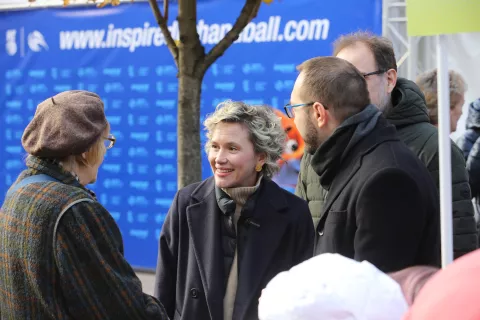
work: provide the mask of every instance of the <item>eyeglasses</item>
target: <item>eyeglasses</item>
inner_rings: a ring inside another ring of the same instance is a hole
[[[286,104],[284,107],[285,112],[289,118],[293,118],[295,117],[295,113],[293,108],[297,107],[308,106],[313,105],[315,103],[313,102],[308,102],[310,103],[294,104],[296,105]]]
[[[115,145],[116,139],[112,134],[108,134],[110,135],[106,138],[104,138],[104,144],[106,148],[106,149],[110,149]]]
[[[378,70],[376,71],[364,74],[362,74],[365,79],[367,76],[376,75],[382,74],[386,72],[388,70]]]
[[[314,104],[316,102],[308,102],[310,103],[294,104],[296,105],[286,104],[284,107],[285,112],[289,118],[294,118],[295,116],[294,108],[299,107],[306,106],[310,106]],[[325,110],[327,110],[329,109],[324,105],[323,106]]]

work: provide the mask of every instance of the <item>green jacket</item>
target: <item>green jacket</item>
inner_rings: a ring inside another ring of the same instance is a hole
[[[386,116],[390,123],[396,126],[398,136],[409,148],[426,166],[438,189],[439,187],[439,169],[438,132],[436,127],[430,124],[424,96],[418,87],[414,82],[405,79],[399,78],[392,94],[392,101],[393,107]],[[453,242],[455,258],[478,248],[478,240],[470,189],[462,151],[452,141],[452,187],[453,229],[454,235]],[[305,152],[302,162],[295,194],[307,201],[312,215],[315,227],[318,225],[327,191],[322,188],[318,176],[311,166],[311,155]]]

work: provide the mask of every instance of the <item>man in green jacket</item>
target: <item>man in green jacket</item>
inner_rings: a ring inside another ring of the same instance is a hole
[[[334,44],[334,56],[345,59],[353,64],[366,78],[371,100],[383,113],[390,123],[395,125],[400,138],[421,160],[426,166],[439,189],[439,169],[438,132],[436,127],[431,124],[425,102],[424,96],[418,87],[414,82],[401,78],[397,78],[397,67],[392,43],[386,38],[362,32],[341,36]],[[459,148],[452,142],[452,185],[453,233],[454,257],[457,258],[478,248],[478,238],[469,184],[463,155]],[[315,227],[318,225],[327,191],[321,187],[318,176],[312,168],[311,163],[311,155],[306,152],[303,158],[295,194],[308,201]]]

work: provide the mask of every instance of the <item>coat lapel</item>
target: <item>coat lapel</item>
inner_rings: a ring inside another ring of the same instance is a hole
[[[281,213],[287,208],[287,204],[284,198],[278,198],[279,192],[274,189],[280,188],[270,180],[265,179],[263,187],[260,190],[253,212],[247,217],[241,219],[246,219],[251,218],[258,226],[244,224],[243,231],[245,235],[243,254],[243,258],[239,263],[239,276],[237,290],[237,297],[234,312],[234,319],[244,319],[249,307],[253,303],[257,303],[256,296],[264,276],[281,241],[280,241],[288,225],[288,219]]]
[[[319,224],[318,224],[317,229],[322,228],[329,211],[331,207],[342,191],[362,165],[361,164],[364,155],[369,153],[379,145],[388,141],[397,141],[398,139],[394,134],[396,129],[390,125],[377,130],[374,134],[370,134],[368,138],[365,139],[356,146],[354,151],[351,153],[351,157],[346,159],[334,179],[326,198]],[[386,120],[382,118],[380,121],[386,122]]]
[[[223,250],[221,246],[221,229],[220,221],[221,213],[218,207],[215,196],[213,179],[208,179],[200,185],[192,194],[194,204],[187,208],[187,218],[189,230],[196,257],[210,315],[211,320],[221,320],[223,317],[223,302],[224,282],[223,257]]]
[[[325,220],[332,205],[338,197],[342,191],[361,166],[361,157],[357,157],[357,160],[352,162],[352,163],[341,170],[339,172],[335,178],[328,192],[321,217],[318,226],[322,225]]]

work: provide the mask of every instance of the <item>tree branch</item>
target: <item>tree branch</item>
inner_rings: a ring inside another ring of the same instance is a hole
[[[227,49],[231,46],[233,42],[237,40],[239,35],[250,21],[255,18],[257,14],[261,4],[261,0],[245,0],[245,3],[242,9],[240,14],[232,28],[224,37],[224,38],[213,47],[206,56],[203,62],[200,66],[202,72],[205,72],[218,58],[222,56]]]
[[[205,50],[200,40],[197,28],[197,0],[178,0],[178,15],[177,19],[179,26],[179,30],[180,42],[182,46],[180,53],[181,67],[179,71],[181,75],[188,75],[197,78],[202,78],[204,74],[197,74],[199,64],[203,63],[205,55]]]
[[[166,17],[168,16],[168,3],[164,5],[167,9],[165,18],[163,17],[158,6],[157,0],[148,0],[154,14],[156,20],[164,36],[167,46],[171,53],[174,59],[174,61],[178,69],[179,62],[178,64],[179,54],[178,47],[173,39],[169,29],[168,29]]]
[[[167,0],[165,0],[163,1],[164,5],[164,15],[165,21],[168,21],[168,17],[169,1]]]

